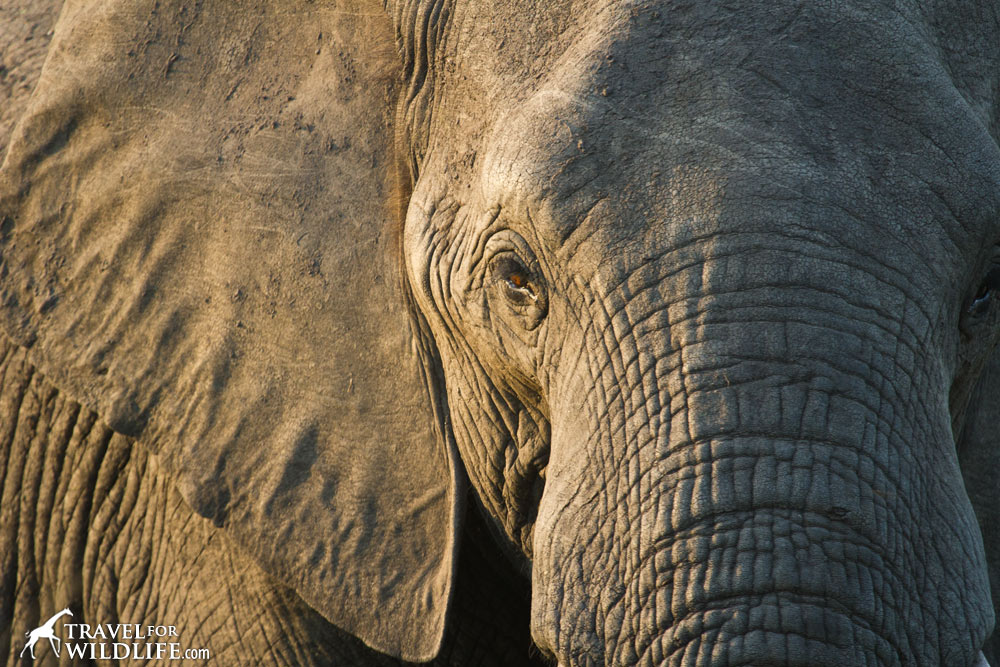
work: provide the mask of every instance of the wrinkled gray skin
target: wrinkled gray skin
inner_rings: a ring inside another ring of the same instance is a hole
[[[452,433],[470,482],[503,551],[531,578],[530,630],[537,647],[563,665],[973,665],[994,624],[987,560],[996,562],[998,367],[987,368],[1000,319],[1000,280],[989,271],[1000,264],[1000,23],[993,3],[798,3],[522,2],[390,6],[401,34],[405,70],[415,81],[399,110],[413,186],[405,218],[403,256],[413,302],[439,357]],[[297,662],[318,643],[351,645],[317,621],[282,628]],[[188,516],[162,480],[152,503]],[[256,573],[240,573],[269,594],[295,597]],[[122,455],[120,466],[142,466],[142,459]],[[232,590],[244,588],[236,574],[223,578]]]
[[[532,561],[532,633],[538,644],[565,664],[970,664],[994,623],[983,551],[954,450],[966,391],[995,342],[997,308],[983,302],[978,316],[966,312],[998,256],[997,17],[987,7],[844,5],[836,9],[739,3],[711,9],[668,4],[580,3],[538,18],[524,6],[456,9],[447,41],[458,64],[435,81],[439,103],[413,126],[419,173],[407,217],[405,250],[412,283],[442,353],[459,450],[484,503]],[[526,267],[531,299],[517,294],[505,253]],[[530,26],[553,39],[524,57],[519,36]],[[515,452],[523,475],[501,478]],[[545,462],[543,494],[533,481]]]

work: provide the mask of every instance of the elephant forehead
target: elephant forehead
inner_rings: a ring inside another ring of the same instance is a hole
[[[775,66],[769,74],[777,81],[788,73],[813,72],[852,78],[878,76],[881,86],[892,91],[892,70],[915,65],[914,50],[931,53],[963,81],[966,96],[995,98],[996,91],[987,90],[997,77],[988,69],[975,74],[975,69],[993,66],[1000,51],[1000,17],[988,0],[933,0],[926,2],[866,2],[812,3],[799,0],[733,0],[715,3],[681,3],[653,0],[540,2],[536,0],[513,0],[504,3],[464,2],[451,12],[447,71],[453,73],[453,83],[470,80],[490,91],[495,100],[521,101],[541,82],[550,82],[557,70],[571,68],[594,74],[596,84],[631,77],[628,87],[652,73],[710,71],[713,81],[765,65]],[[699,95],[698,81],[693,78],[681,81]],[[826,82],[799,80],[800,87]],[[609,80],[599,81],[601,73],[612,75]],[[464,96],[470,87],[457,85]],[[656,86],[656,76],[647,82]]]
[[[648,230],[642,246],[713,230],[719,224],[783,230],[789,219],[828,233],[858,234],[867,225],[890,241],[924,248],[917,255],[938,258],[942,244],[972,249],[996,218],[1000,157],[980,110],[957,89],[937,50],[907,18],[803,9],[800,17],[785,16],[782,31],[774,11],[749,13],[761,30],[748,32],[736,18],[721,12],[714,21],[692,22],[696,14],[681,16],[648,6],[646,14],[605,10],[595,14],[593,24],[577,30],[571,46],[546,76],[522,91],[516,103],[497,104],[479,173],[485,198],[532,220],[545,240],[575,253],[574,237],[602,237],[602,245],[636,238],[636,220]]]

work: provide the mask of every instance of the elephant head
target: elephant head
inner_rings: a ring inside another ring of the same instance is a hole
[[[119,0],[91,5],[68,1],[35,99],[12,144],[1,185],[3,326],[54,380],[160,456],[186,499],[327,618],[380,651],[413,661],[435,656],[446,622],[459,526],[466,511],[484,511],[500,548],[530,573],[534,642],[562,665],[973,665],[993,626],[986,555],[958,463],[964,431],[977,452],[997,443],[985,415],[993,384],[977,382],[1000,332],[1000,24],[987,2],[878,3],[467,2],[406,0],[242,9]],[[462,507],[466,479],[479,507]]]

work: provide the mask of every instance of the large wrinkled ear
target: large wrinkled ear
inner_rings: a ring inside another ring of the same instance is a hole
[[[413,660],[430,660],[439,648],[451,583],[457,516],[455,464],[434,405],[421,337],[411,322],[400,263],[393,199],[405,196],[396,183],[393,118],[401,73],[390,23],[376,2],[191,3],[178,0],[68,0],[31,106],[15,132],[0,181],[0,322],[51,380],[159,455],[192,508],[215,522],[332,622],[383,652]]]
[[[967,491],[975,511],[982,532],[990,578],[994,607],[1000,620],[1000,346],[993,351],[972,393],[965,414],[965,423],[958,444],[958,452]],[[991,664],[996,664],[1000,657],[1000,633],[995,632],[984,651]]]

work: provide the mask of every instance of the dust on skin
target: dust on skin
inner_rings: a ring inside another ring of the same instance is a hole
[[[0,7],[0,163],[5,154],[11,133],[17,120],[23,113],[39,75],[52,34],[52,30],[63,0],[22,0],[17,3],[3,3]]]

